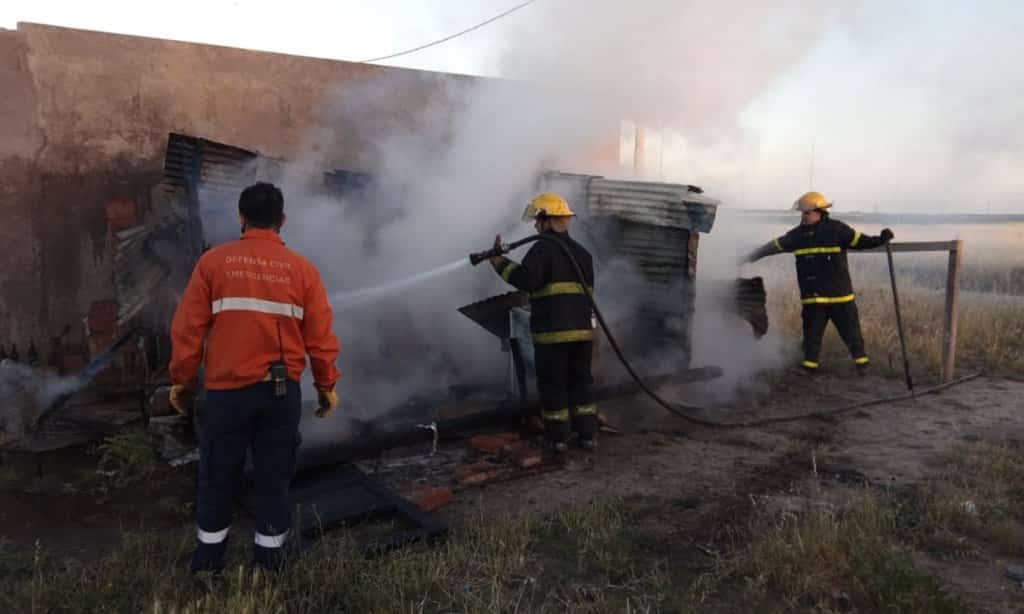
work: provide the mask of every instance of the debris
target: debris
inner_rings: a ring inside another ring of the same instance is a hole
[[[508,458],[512,463],[521,468],[525,469],[540,465],[543,461],[543,451],[534,448],[529,442],[521,442],[518,444],[507,446],[506,450]]]
[[[619,427],[611,423],[603,412],[598,412],[597,416],[600,430],[601,432],[611,434],[621,435],[622,431]]]
[[[482,484],[486,482],[491,481],[498,477],[503,469],[500,465],[492,464],[494,463],[483,462],[460,466],[455,469],[454,474],[455,479],[462,485],[466,486]],[[503,470],[508,471],[507,467]]]
[[[845,465],[826,463],[818,465],[817,470],[822,477],[828,477],[842,483],[861,485],[865,485],[869,484],[869,480],[865,474],[851,467]]]
[[[968,514],[973,515],[977,514],[977,505],[972,501],[968,500],[962,503],[962,507],[964,511]]]
[[[519,435],[515,433],[503,433],[495,435],[478,435],[469,439],[469,446],[473,449],[488,454],[497,455],[501,455],[508,452],[511,445],[519,441]]]
[[[449,504],[453,499],[453,494],[451,489],[447,487],[431,487],[419,490],[412,494],[411,498],[416,505],[424,512],[433,512]]]
[[[1015,563],[1007,566],[1006,571],[1007,577],[1017,582],[1021,582],[1024,588],[1024,563]]]
[[[418,424],[417,428],[428,430],[432,431],[433,437],[432,444],[432,448],[431,455],[435,455],[438,451],[439,439],[439,430],[436,422],[433,422],[428,425],[426,424]]]
[[[696,544],[695,546],[699,552],[709,557],[714,558],[719,558],[719,552],[715,549],[711,547],[699,544]]]

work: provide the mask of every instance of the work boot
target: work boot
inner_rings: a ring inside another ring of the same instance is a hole
[[[799,368],[801,374],[808,376],[815,376],[821,374],[818,368],[809,367],[804,365],[800,365]]]
[[[224,568],[224,562],[227,546],[227,539],[219,543],[213,544],[199,543],[193,554],[190,565],[190,572],[193,574],[204,572],[211,572],[218,575]]]

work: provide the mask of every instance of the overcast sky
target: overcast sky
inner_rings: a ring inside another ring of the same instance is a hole
[[[774,2],[626,0],[538,0],[535,4],[459,39],[389,62],[397,66],[485,75],[528,76],[533,65],[544,64],[548,78],[564,58],[563,70],[622,73],[606,82],[611,96],[619,76],[639,99],[662,99],[661,107],[641,103],[634,111],[645,123],[666,125],[664,147],[653,129],[648,144],[649,175],[698,184],[730,204],[779,209],[811,185],[847,209],[1024,212],[1024,66],[1024,2],[919,0],[827,2],[793,0]],[[181,0],[149,6],[104,0],[9,0],[0,4],[0,27],[11,28],[23,21],[357,61],[419,45],[472,25],[517,4],[521,0],[321,0]],[[643,80],[630,80],[634,66],[655,66]]]

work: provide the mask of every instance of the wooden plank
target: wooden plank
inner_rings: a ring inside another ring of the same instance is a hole
[[[961,240],[953,241],[955,247],[949,253],[944,321],[942,368],[942,382],[948,382],[954,378],[959,309],[959,300],[960,280],[963,248]]]
[[[958,249],[960,241],[918,241],[916,242],[895,242],[891,243],[893,253],[900,252],[926,252],[949,251]],[[885,245],[876,248],[863,250],[848,250],[849,254],[866,253],[886,254]]]

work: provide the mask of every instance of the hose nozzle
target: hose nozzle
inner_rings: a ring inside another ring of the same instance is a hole
[[[484,251],[470,254],[469,258],[471,265],[475,266],[484,260],[503,255],[511,250],[509,244],[501,244],[500,246]]]

